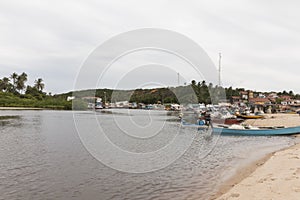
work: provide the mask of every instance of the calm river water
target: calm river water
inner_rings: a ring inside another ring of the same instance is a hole
[[[130,151],[140,152],[156,150],[162,148],[169,138],[173,138],[175,134],[179,134],[183,143],[192,139],[192,143],[182,156],[164,168],[156,171],[145,173],[128,173],[116,170],[95,159],[86,149],[82,143],[76,129],[73,112],[69,111],[0,111],[0,115],[20,115],[21,119],[12,119],[0,124],[0,200],[31,199],[35,200],[46,199],[87,199],[100,200],[111,199],[207,199],[218,190],[221,183],[232,174],[237,168],[263,156],[267,153],[295,144],[294,137],[258,137],[218,136],[208,137],[197,132],[191,128],[184,128],[180,129],[175,116],[167,115],[165,111],[144,111],[110,110],[105,112],[78,112],[74,114],[81,122],[81,126],[90,127],[90,121],[96,118],[99,122],[99,126],[110,130],[108,137],[118,146]],[[152,121],[160,122],[165,121],[159,135],[152,136],[159,138],[150,143],[141,144],[140,140],[147,136],[148,132],[138,132],[125,120],[132,119],[140,126],[145,128]],[[124,129],[141,138],[135,140],[127,136],[122,136]],[[108,158],[114,158],[113,152],[103,150]],[[116,119],[123,123],[116,123]],[[204,151],[209,152],[202,156]],[[179,143],[178,149],[182,148]]]

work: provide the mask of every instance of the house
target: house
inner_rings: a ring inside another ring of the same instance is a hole
[[[238,96],[232,96],[231,99],[231,103],[233,104],[237,104],[241,103],[242,97]]]
[[[242,99],[242,100],[247,101],[251,98],[254,98],[254,95],[253,91],[249,90],[245,91],[240,91],[240,95]]]
[[[268,94],[267,98],[271,99],[275,99],[279,97],[277,94],[278,93],[272,92]]]
[[[251,98],[249,99],[249,103],[250,107],[253,112],[256,112],[256,110],[263,111],[267,111],[267,110],[271,105],[272,107],[272,102],[267,98],[260,98],[256,97],[258,98]]]
[[[291,96],[285,95],[281,95],[280,97],[283,101],[287,101],[287,102],[291,101]]]
[[[254,98],[254,94],[252,90],[251,92],[249,89],[248,93],[248,97],[249,99]]]
[[[248,100],[248,92],[246,91],[242,91],[241,90],[240,95],[243,101],[244,100]]]
[[[262,93],[259,93],[258,98],[266,98],[266,95]]]
[[[70,101],[75,99],[75,97],[73,96],[68,96],[67,99],[67,101]]]
[[[251,98],[249,99],[249,103],[252,105],[270,105],[271,103],[271,101],[267,98],[262,98],[256,97],[258,98]]]

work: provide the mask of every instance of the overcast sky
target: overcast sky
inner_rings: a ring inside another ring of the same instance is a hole
[[[224,86],[242,87],[265,91],[272,91],[292,90],[300,94],[300,86],[298,82],[300,71],[300,23],[300,1],[281,1],[277,0],[269,1],[250,0],[222,1],[206,1],[192,0],[188,1],[164,0],[128,0],[124,1],[104,0],[84,0],[80,1],[68,0],[35,1],[31,0],[1,0],[0,8],[0,77],[7,76],[14,72],[20,73],[24,71],[28,73],[29,79],[28,84],[32,84],[35,78],[42,77],[46,85],[46,91],[54,93],[66,92],[72,90],[76,76],[83,62],[96,47],[110,38],[123,32],[146,27],[167,29],[175,31],[185,35],[195,41],[201,46],[217,66],[218,60],[218,53],[222,51],[222,82]],[[185,81],[189,81],[194,77],[185,77]],[[172,79],[170,75],[165,78]]]

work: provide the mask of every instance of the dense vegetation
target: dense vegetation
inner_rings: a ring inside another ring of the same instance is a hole
[[[9,107],[31,107],[53,109],[72,109],[72,103],[67,101],[62,97],[57,96],[53,96],[50,94],[46,94],[43,90],[45,86],[44,81],[40,78],[36,79],[33,86],[26,85],[27,79],[27,74],[23,72],[22,74],[18,75],[17,73],[13,73],[10,77],[5,77],[0,80],[0,106]]]
[[[215,86],[211,83],[208,84],[204,81],[197,83],[194,79],[189,85],[185,86],[162,88],[147,89],[125,90],[119,90],[103,89],[89,90],[79,91],[74,93],[70,92],[65,94],[59,94],[65,98],[73,95],[77,97],[95,96],[100,97],[104,99],[108,102],[126,101],[139,103],[152,104],[159,102],[163,104],[176,103],[204,103],[206,104],[217,103],[221,101],[227,100],[231,101],[233,96],[240,96],[240,91],[247,91],[243,88],[239,88],[233,89],[232,87],[224,88],[219,86]],[[300,95],[296,94],[296,95],[291,91],[288,92],[284,91],[276,94],[280,95],[286,95],[292,98],[296,99],[300,99]],[[258,96],[260,92],[254,92],[254,96]]]
[[[207,104],[216,103],[226,100],[231,100],[233,96],[240,96],[240,91],[247,91],[243,88],[239,88],[233,89],[232,87],[224,88],[219,86],[215,86],[211,83],[208,84],[204,81],[197,83],[194,79],[189,85],[185,86],[162,88],[147,89],[125,90],[117,90],[103,89],[89,90],[79,91],[74,93],[70,92],[65,94],[58,95],[66,98],[73,95],[77,97],[95,96],[100,97],[104,99],[105,97],[107,102],[127,101],[141,103],[149,104],[153,104],[159,102],[164,104],[175,103],[203,103]],[[290,96],[295,99],[300,99],[300,95],[294,95],[293,91],[288,92],[285,91],[277,93],[279,95],[286,95]],[[254,92],[254,96],[258,96],[260,92]]]
[[[147,89],[125,90],[98,89],[94,90],[85,90],[56,95],[46,94],[43,90],[45,86],[43,79],[40,78],[36,79],[33,86],[26,85],[27,78],[27,74],[23,72],[22,74],[13,73],[10,77],[3,77],[0,81],[0,106],[11,107],[31,107],[53,109],[63,109],[67,110],[72,109],[83,109],[87,109],[87,102],[81,99],[83,97],[101,97],[103,101],[110,102],[126,101],[140,103],[151,104],[160,103],[164,104],[177,103],[203,103],[207,104],[216,103],[226,100],[230,100],[234,96],[239,96],[241,91],[245,91],[245,88],[238,88],[234,89],[231,87],[227,88],[223,88],[219,86],[215,86],[211,83],[208,84],[204,81],[197,83],[194,79],[189,85],[176,87]],[[288,92],[284,91],[276,94],[281,95],[287,95],[300,100],[300,95],[295,95],[292,91]],[[67,101],[68,96],[76,96],[75,100],[71,101]],[[255,95],[258,95],[258,92],[254,92]]]

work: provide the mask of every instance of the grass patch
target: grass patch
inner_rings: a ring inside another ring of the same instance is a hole
[[[29,108],[27,107],[34,108],[50,109],[63,110],[71,110],[72,108],[72,102],[68,102],[65,97],[61,97],[47,96],[43,98],[37,99],[37,98],[30,95],[16,95],[9,93],[1,92],[0,90],[0,107],[22,107]]]

